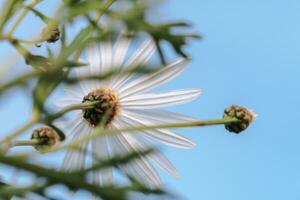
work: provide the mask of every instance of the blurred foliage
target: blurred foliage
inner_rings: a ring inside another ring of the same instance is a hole
[[[45,124],[55,129],[60,134],[60,140],[64,140],[65,136],[62,130],[55,126],[53,122],[68,112],[79,107],[66,108],[55,113],[47,108],[46,104],[47,100],[54,90],[62,84],[73,84],[83,80],[95,79],[100,80],[109,78],[120,73],[147,73],[153,71],[153,66],[137,66],[127,71],[110,71],[104,74],[94,75],[74,78],[71,74],[73,68],[84,66],[88,63],[83,63],[78,60],[82,52],[91,44],[114,38],[121,32],[130,37],[136,38],[143,34],[153,38],[159,52],[161,63],[167,63],[161,46],[163,41],[169,43],[175,52],[181,56],[188,57],[183,49],[189,38],[201,38],[196,34],[178,34],[173,29],[190,28],[190,24],[184,22],[160,23],[156,24],[147,20],[147,14],[152,7],[145,4],[143,0],[120,0],[121,5],[117,0],[62,0],[58,6],[56,13],[52,16],[48,16],[36,7],[39,3],[45,6],[51,0],[5,0],[0,7],[0,43],[9,42],[23,58],[26,65],[32,68],[18,76],[5,81],[0,80],[0,99],[9,90],[16,87],[22,87],[29,83],[34,84],[31,97],[33,106],[32,117],[28,123],[6,136],[0,143],[4,147],[8,144],[17,136],[23,133],[35,124]],[[151,153],[151,151],[133,153],[124,157],[116,157],[111,160],[103,161],[89,169],[72,173],[67,173],[45,167],[39,164],[34,164],[28,156],[7,156],[5,153],[7,149],[0,150],[0,163],[5,165],[32,173],[39,178],[37,182],[25,187],[20,187],[1,182],[0,187],[0,200],[8,199],[14,196],[25,198],[29,193],[34,193],[47,199],[56,199],[47,193],[47,189],[58,184],[64,185],[71,190],[85,190],[103,199],[116,199],[121,200],[126,199],[127,193],[133,191],[148,194],[164,194],[164,191],[147,188],[136,180],[124,174],[132,182],[128,186],[118,187],[113,185],[109,186],[97,186],[87,182],[86,177],[89,171],[112,166],[118,169],[120,165],[125,164],[146,154]],[[14,35],[16,31],[29,12],[37,16],[36,20],[40,20],[44,23],[44,27],[35,27],[42,34],[34,40],[25,38],[19,38]],[[87,25],[74,35],[65,27],[78,21],[85,21]],[[47,45],[48,56],[33,53],[32,48],[38,49],[41,45]],[[50,46],[56,42],[61,44],[53,50]],[[99,19],[105,15],[104,23]],[[79,105],[83,108],[90,105]],[[126,3],[126,7],[121,6]]]

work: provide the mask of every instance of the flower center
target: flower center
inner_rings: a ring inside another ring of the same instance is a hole
[[[102,89],[97,89],[89,93],[85,96],[84,97],[82,101],[83,103],[88,102],[98,102],[93,109],[84,109],[83,112],[83,118],[93,127],[98,126],[96,125],[102,124],[106,126],[112,122],[118,114],[120,106],[118,97],[115,92],[109,89],[105,88],[100,88]]]

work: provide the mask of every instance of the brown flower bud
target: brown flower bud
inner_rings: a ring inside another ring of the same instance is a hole
[[[55,130],[51,128],[47,127],[41,127],[43,128],[35,129],[33,132],[31,138],[31,140],[37,140],[40,142],[36,145],[34,145],[34,147],[37,151],[44,152],[48,150],[55,145],[56,145],[59,140],[59,137]]]
[[[247,129],[251,122],[255,119],[256,115],[250,110],[244,107],[236,105],[234,105],[230,107],[226,109],[225,109],[224,113],[223,118],[229,118],[227,117],[239,119],[239,121],[226,124],[225,123],[225,127],[229,132],[233,132],[237,134]]]

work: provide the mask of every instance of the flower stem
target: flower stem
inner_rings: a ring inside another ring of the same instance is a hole
[[[16,146],[32,146],[37,145],[41,143],[41,141],[36,139],[31,139],[33,140],[24,140],[16,141],[12,142],[12,143],[11,147]]]
[[[120,129],[105,129],[102,127],[97,127],[90,135],[81,137],[77,140],[76,140],[66,147],[76,147],[84,142],[106,135],[118,134],[126,132],[135,132],[148,130],[159,129],[178,128],[197,127],[208,126],[228,124],[239,122],[239,119],[232,117],[227,117],[221,119],[211,120],[195,121],[176,123],[170,123],[154,125],[133,127]]]
[[[56,119],[62,116],[68,112],[75,110],[90,109],[94,108],[97,103],[98,105],[99,101],[94,101],[92,102],[80,103],[71,105],[66,107],[55,113],[51,115],[50,115],[43,120],[41,121],[47,122],[51,122]]]
[[[36,123],[39,121],[39,118],[34,115],[33,116],[27,123],[26,123],[21,127],[12,133],[10,134],[2,140],[0,141],[0,145],[3,144],[7,143],[10,144],[13,138],[19,135],[24,132],[30,128]]]
[[[110,6],[117,0],[107,0],[105,4],[104,3],[103,8],[101,8],[97,14],[94,20],[96,23],[98,22],[101,17],[105,12],[106,11],[110,8]]]
[[[29,8],[33,7],[38,4],[41,0],[32,0],[32,1],[28,6],[24,8],[20,15],[18,16],[17,20],[16,20],[8,34],[8,35],[12,35],[15,31],[24,18],[30,10]]]

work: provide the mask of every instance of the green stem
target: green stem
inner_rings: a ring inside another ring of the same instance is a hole
[[[16,146],[32,146],[37,145],[41,143],[40,141],[36,139],[31,139],[33,140],[24,140],[16,141],[12,142],[12,143],[11,147]]]
[[[12,139],[24,132],[30,128],[34,125],[39,121],[39,117],[35,115],[33,115],[33,117],[26,123],[21,127],[12,133],[10,134],[2,140],[0,141],[0,145],[6,143],[11,144]]]
[[[15,31],[19,25],[28,13],[29,12],[31,7],[33,7],[38,4],[41,0],[32,0],[32,2],[27,6],[26,6],[16,20],[8,34],[8,35],[12,35]]]
[[[0,141],[0,145],[3,144],[7,144],[9,148],[13,146],[18,146],[22,145],[22,143],[22,142],[26,142],[23,145],[26,145],[27,142],[29,146],[32,143],[36,144],[36,142],[23,141],[18,141],[17,143],[12,142],[13,139],[27,130],[37,123],[43,123],[50,124],[56,119],[62,116],[68,112],[75,110],[88,109],[94,108],[94,106],[98,103],[100,102],[96,101],[93,101],[95,102],[90,102],[75,104],[68,106],[53,114],[48,116],[47,117],[43,119],[37,114],[33,114],[33,117],[26,123],[21,127]]]
[[[51,122],[56,119],[62,116],[68,112],[75,110],[90,109],[94,108],[97,103],[98,105],[99,101],[95,101],[93,102],[89,102],[83,103],[73,104],[64,108],[57,112],[51,115],[50,115],[43,120],[41,121],[47,122]]]
[[[47,178],[47,180],[53,184],[64,184],[71,188],[77,190],[81,189],[96,194],[104,199],[119,199],[119,194],[122,190],[117,188],[111,187],[100,187],[96,185],[91,184],[85,181],[84,177],[74,175],[74,174],[63,172],[58,172],[57,170],[45,168],[38,165],[32,164],[24,160],[17,157],[7,156],[3,155],[0,151],[0,163],[10,166],[19,168],[37,175],[38,176]]]
[[[179,128],[194,127],[211,126],[216,125],[229,124],[239,122],[239,120],[240,119],[227,117],[228,118],[224,118],[215,120],[194,121],[189,122],[175,123],[162,124],[154,125],[146,126],[148,125],[142,126],[134,127],[119,129],[105,129],[102,127],[97,127],[90,135],[82,137],[77,140],[76,140],[66,147],[75,147],[81,144],[88,141],[104,135],[109,135],[122,133],[127,132],[135,132],[149,130],[158,129]]]
[[[36,77],[42,73],[39,71],[31,71],[33,72],[29,72],[18,77],[8,82],[1,85],[0,86],[0,93],[7,89],[15,86],[20,85],[24,83],[28,80],[32,78]]]
[[[103,6],[98,12],[94,19],[93,20],[95,24],[98,24],[98,22],[103,15],[110,7],[116,0],[107,0]],[[81,54],[81,51],[76,51],[78,52],[75,52],[73,59],[77,61]],[[90,28],[89,27],[91,28],[89,33],[86,35],[90,36],[91,32],[92,34],[93,27],[92,25],[88,25],[90,26],[86,28]]]
[[[94,20],[96,23],[98,22],[101,17],[105,12],[106,11],[110,8],[110,6],[117,0],[107,0],[103,7],[99,11],[96,16]]]

